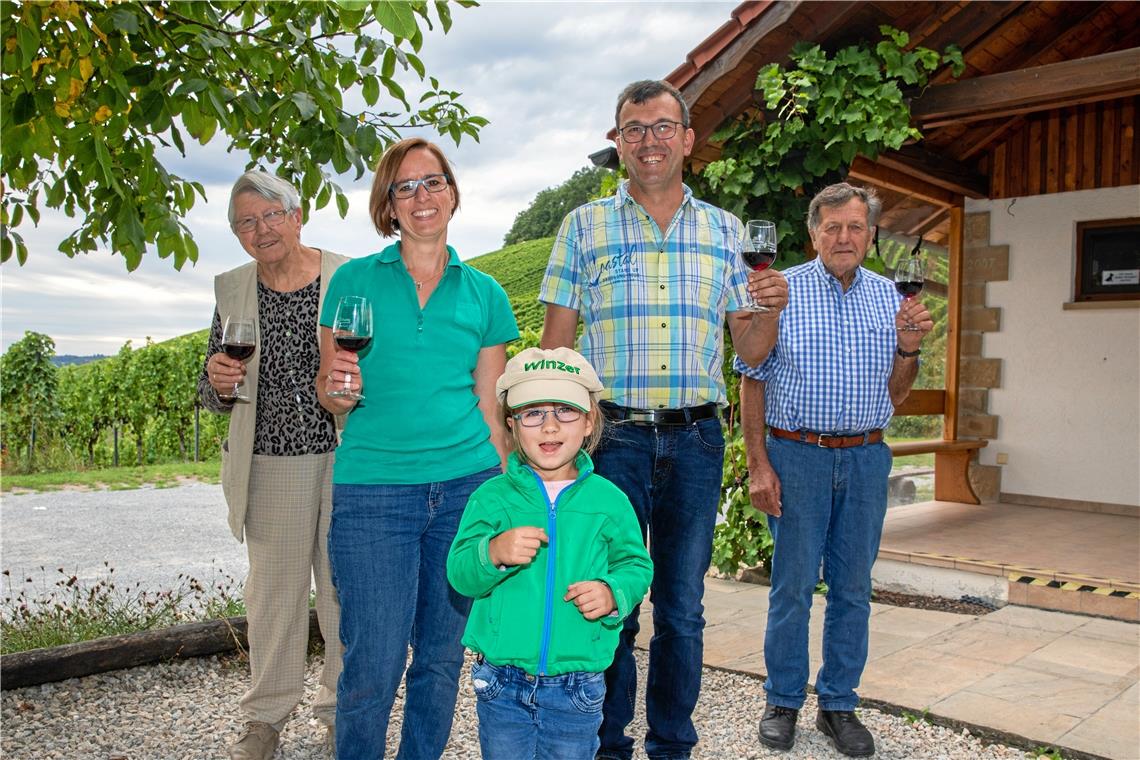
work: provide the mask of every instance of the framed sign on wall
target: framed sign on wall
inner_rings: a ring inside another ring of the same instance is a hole
[[[1140,300],[1140,217],[1079,222],[1076,226],[1076,273],[1074,295],[1074,301]]]

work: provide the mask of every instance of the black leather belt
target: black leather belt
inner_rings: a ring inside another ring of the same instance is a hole
[[[718,405],[711,402],[698,406],[673,409],[659,409],[651,410],[626,407],[617,405],[610,402],[602,402],[600,406],[603,414],[608,420],[646,425],[687,425],[701,420],[718,417]]]

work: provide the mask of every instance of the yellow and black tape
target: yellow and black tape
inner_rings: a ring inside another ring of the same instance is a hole
[[[1062,581],[1013,573],[1008,576],[1010,582],[1059,589],[1063,591],[1073,591],[1089,593],[1116,598],[1140,599],[1140,592],[1119,589],[1109,586],[1098,586],[1080,582],[1070,581]]]

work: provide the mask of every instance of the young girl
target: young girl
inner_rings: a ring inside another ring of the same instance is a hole
[[[595,394],[603,389],[593,368],[578,353],[566,348],[524,350],[509,361],[495,388],[514,442],[506,473],[484,483],[471,495],[447,560],[448,579],[457,591],[475,599],[462,642],[479,656],[471,674],[476,697],[483,760],[529,758],[592,759],[597,749],[605,690],[604,671],[611,664],[624,617],[640,602],[651,582],[652,568],[632,506],[621,490],[594,472],[589,454],[601,436],[602,419]]]

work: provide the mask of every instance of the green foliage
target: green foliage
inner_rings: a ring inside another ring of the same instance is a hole
[[[1032,749],[1032,756],[1035,758],[1043,758],[1046,760],[1064,760],[1064,758],[1060,751],[1053,747],[1039,746]]]
[[[3,434],[3,442],[14,455],[27,452],[29,461],[34,457],[34,443],[37,435],[47,434],[56,418],[56,392],[58,384],[58,371],[51,360],[55,353],[54,342],[49,336],[25,330],[24,337],[11,345],[0,359],[0,386]]]
[[[929,723],[929,708],[924,708],[921,714],[915,714],[905,710],[901,711],[901,715],[908,724],[912,726],[921,723]]]
[[[504,238],[504,246],[521,242],[555,236],[566,214],[597,195],[604,180],[611,172],[603,167],[587,167],[578,170],[567,180],[560,185],[540,191],[528,207],[517,215],[511,228]]]
[[[116,586],[113,568],[107,567],[106,577],[87,583],[58,567],[54,582],[49,582],[45,569],[41,566],[42,579],[27,577],[17,592],[9,570],[2,571],[11,592],[0,607],[0,653],[5,654],[86,641],[97,638],[162,628],[185,622],[224,618],[245,614],[240,585],[232,576],[218,571],[213,582],[208,587],[195,579],[180,575],[176,589],[153,592],[142,588],[141,582],[122,589]]]
[[[752,507],[748,491],[746,454],[743,436],[737,431],[730,431],[731,435],[726,437],[726,444],[721,503],[719,509],[726,519],[715,527],[712,563],[716,570],[733,577],[741,568],[762,566],[766,574],[771,572],[772,540],[765,516]]]
[[[0,168],[6,186],[0,211],[0,261],[26,261],[27,249],[17,229],[29,219],[38,225],[42,204],[83,220],[58,248],[69,256],[95,250],[100,243],[123,256],[128,271],[136,268],[148,246],[179,268],[199,252],[183,220],[205,188],[169,172],[156,158],[156,146],[172,146],[185,157],[190,139],[204,145],[216,136],[249,155],[248,168],[275,164],[277,173],[299,186],[307,215],[311,202],[319,209],[334,200],[343,218],[349,201],[326,167],[338,174],[354,169],[358,179],[404,128],[428,126],[458,143],[465,136],[476,138],[486,119],[469,114],[456,93],[441,87],[416,54],[424,41],[420,26],[450,28],[451,8],[444,0],[303,2],[186,0],[158,3],[56,0],[52,2],[5,2],[0,5],[0,34],[4,47],[0,93]],[[345,93],[361,92],[368,109],[358,112],[345,109]],[[396,74],[427,90],[412,104]]]
[[[475,268],[492,276],[502,285],[507,292],[520,329],[525,330],[529,329],[541,333],[546,309],[537,299],[540,286],[553,245],[553,238],[545,238],[508,246],[500,250],[471,259],[466,262]]]
[[[766,218],[777,222],[783,266],[802,262],[809,241],[805,222],[809,200],[821,187],[839,180],[857,154],[874,160],[883,149],[896,149],[922,135],[910,125],[910,112],[902,87],[924,87],[931,72],[948,62],[958,74],[962,67],[961,52],[951,46],[942,54],[920,46],[907,51],[908,34],[882,25],[883,40],[872,48],[865,45],[848,46],[830,55],[817,45],[799,43],[790,54],[794,66],[768,65],[760,70],[755,84],[765,108],[725,124],[712,138],[724,145],[721,156],[690,181],[697,195],[743,218]]]
[[[5,405],[5,442],[14,449],[5,463],[5,473],[91,468],[109,464],[114,460],[114,430],[123,432],[119,448],[126,448],[129,440],[132,460],[138,465],[178,458],[184,461],[193,458],[196,419],[200,436],[199,459],[215,458],[226,433],[228,418],[201,412],[197,406],[197,380],[203,366],[207,337],[205,330],[160,343],[147,340],[145,347],[135,350],[129,340],[115,356],[81,365],[43,371],[60,380],[42,402],[52,404],[37,427],[37,455],[35,463],[14,456],[20,416],[33,406],[20,402],[20,393],[30,386],[25,382],[18,383],[20,390],[4,391],[4,404],[12,404],[12,414]],[[23,359],[17,343],[0,360],[13,374]]]

